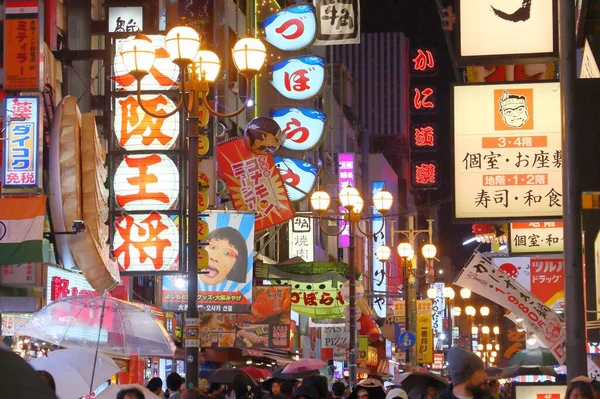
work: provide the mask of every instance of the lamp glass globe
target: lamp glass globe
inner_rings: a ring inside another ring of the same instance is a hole
[[[400,243],[397,248],[398,253],[400,257],[404,258],[408,258],[411,252],[414,254],[414,252],[410,243]]]
[[[193,28],[186,26],[176,26],[167,33],[165,40],[165,47],[172,61],[176,63],[189,63],[194,60],[198,52],[200,44],[200,38],[198,33]]]
[[[373,202],[375,209],[379,211],[380,213],[384,213],[391,209],[393,202],[393,197],[391,193],[385,190],[383,190],[376,193],[373,197]]]
[[[377,258],[380,262],[385,262],[390,258],[391,254],[391,248],[386,245],[381,246],[376,249],[375,254]]]
[[[422,253],[425,259],[430,260],[434,259],[436,256],[437,252],[437,248],[432,244],[427,244],[422,247]]]
[[[328,193],[324,191],[316,191],[311,195],[310,200],[311,204],[314,210],[318,212],[325,212],[329,208],[330,202],[330,197]]]
[[[467,288],[463,288],[460,290],[460,294],[461,298],[465,299],[469,299],[471,297],[472,291]]]
[[[197,54],[193,61],[195,68],[195,72],[200,80],[202,80],[210,82],[214,82],[217,78],[219,74],[221,66],[219,57],[214,52],[207,50],[200,50]]]
[[[135,36],[129,37],[123,42],[119,48],[125,67],[130,73],[137,74],[147,74],[155,62],[155,48],[150,39],[144,35],[139,33]]]
[[[340,203],[347,209],[354,208],[357,204],[358,198],[360,198],[360,194],[356,188],[349,186],[347,186],[340,191],[339,196]]]
[[[239,72],[253,75],[262,69],[267,55],[266,48],[261,40],[251,37],[247,37],[240,40],[236,43],[232,51],[234,63]]]

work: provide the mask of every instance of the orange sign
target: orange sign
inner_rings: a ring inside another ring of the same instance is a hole
[[[533,89],[511,89],[509,90],[494,90],[494,100],[495,130],[511,130],[515,129],[524,130],[533,129],[534,114],[533,95]]]
[[[4,86],[4,91],[38,91],[40,82],[40,48],[38,18],[38,0],[10,1],[5,2],[5,30],[4,59],[8,61],[4,63],[4,71],[5,75]]]

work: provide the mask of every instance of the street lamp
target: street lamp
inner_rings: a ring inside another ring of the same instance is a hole
[[[198,324],[197,294],[198,276],[198,230],[198,216],[199,212],[198,199],[199,184],[198,179],[198,152],[199,134],[208,126],[209,114],[227,118],[240,114],[246,107],[246,102],[236,111],[229,113],[219,113],[211,107],[208,101],[209,87],[216,79],[220,70],[220,60],[215,53],[200,48],[200,35],[190,26],[176,26],[168,32],[165,39],[165,46],[170,58],[180,68],[179,101],[174,110],[166,113],[156,113],[148,110],[141,98],[141,81],[153,67],[156,56],[154,47],[150,39],[139,31],[135,36],[126,40],[120,48],[125,67],[137,82],[137,102],[146,114],[155,118],[167,118],[182,110],[187,113],[188,129],[188,210],[187,253],[188,283],[188,309],[185,317],[191,324]],[[264,65],[266,55],[266,47],[259,39],[248,37],[238,41],[233,48],[232,55],[235,66],[246,81],[247,93],[252,79]],[[198,347],[185,347],[187,387],[196,387],[198,383]]]
[[[350,336],[349,343],[349,374],[351,384],[355,384],[357,380],[357,356],[356,333],[356,281],[355,252],[355,227],[364,235],[370,238],[377,236],[383,229],[383,224],[379,231],[373,234],[368,233],[362,230],[360,226],[360,214],[364,205],[364,201],[355,187],[347,186],[342,189],[338,195],[338,199],[346,211],[343,216],[348,221],[349,235],[349,331]],[[319,226],[322,232],[329,236],[339,236],[345,231],[345,227],[336,233],[329,233],[323,225],[322,220],[323,216],[327,211],[331,202],[329,194],[324,191],[314,191],[310,198],[311,205],[319,218]],[[388,192],[383,190],[373,197],[375,209],[384,216],[389,211],[393,203],[393,196]],[[387,260],[391,255],[391,249],[386,246],[381,246],[376,254],[381,261]]]
[[[482,333],[485,335],[489,335],[490,331],[490,328],[487,326],[483,326],[481,329]]]
[[[435,300],[437,297],[437,289],[435,288],[429,288],[427,291],[427,297],[430,299]]]
[[[459,307],[454,307],[453,310],[453,315],[457,317],[460,317],[462,313],[462,309]]]
[[[476,314],[476,309],[472,306],[467,306],[465,309],[465,314],[470,317],[474,317]]]
[[[500,329],[499,326],[494,326],[492,330],[495,335],[498,335],[500,333]]]
[[[489,307],[485,306],[484,306],[480,308],[480,312],[481,316],[485,317],[489,316],[490,312],[490,311]]]
[[[469,345],[470,349],[473,350],[473,335],[476,335],[478,331],[478,328],[474,326],[473,325],[474,318],[476,314],[476,310],[472,305],[471,307],[470,305],[465,307],[465,313],[467,316],[468,326],[469,332],[470,330]],[[462,295],[462,291],[461,289],[461,293]]]
[[[470,290],[466,288],[462,288],[460,291],[460,294],[461,298],[465,299],[469,299],[470,298],[472,293],[471,290]]]
[[[387,245],[383,245],[379,247],[378,247],[375,253],[376,256],[379,261],[384,263],[385,262],[391,257],[391,250]]]

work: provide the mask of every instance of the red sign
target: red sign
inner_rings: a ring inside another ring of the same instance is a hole
[[[242,138],[229,141],[218,146],[217,157],[220,178],[224,179],[230,191],[232,202],[236,210],[245,211],[256,211],[255,231],[259,231],[286,222],[294,217],[294,211],[288,196],[282,179],[276,166],[272,155],[258,155],[250,151],[246,146]]]
[[[437,125],[432,123],[416,123],[411,125],[411,149],[418,151],[429,151],[437,149],[438,145],[437,134]]]
[[[99,296],[99,294],[94,290],[89,290],[79,289],[76,287],[69,287],[70,283],[69,279],[53,276],[51,283],[51,294],[50,296],[52,301],[58,300],[65,297],[82,295]]]
[[[435,87],[413,87],[412,102],[412,107],[413,111],[420,112],[432,112],[436,110]]]
[[[531,291],[536,297],[552,308],[555,302],[560,301],[564,298],[564,260],[553,258],[531,258],[530,270],[531,280]]]
[[[437,164],[435,161],[428,161],[424,162],[413,162],[411,166],[411,179],[413,188],[436,188],[439,184],[439,180]]]
[[[538,393],[537,395],[537,399],[561,399],[561,395],[558,393],[547,393],[549,394]]]

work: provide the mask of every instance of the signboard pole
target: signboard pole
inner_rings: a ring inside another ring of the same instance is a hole
[[[357,382],[357,344],[356,339],[357,337],[356,322],[357,309],[356,304],[356,280],[355,257],[355,222],[349,220],[349,293],[349,332],[350,336],[349,341],[349,374],[351,387],[352,389]]]
[[[569,338],[566,343],[566,348],[569,356],[568,381],[580,375],[587,375],[586,344],[586,323],[584,297],[583,272],[581,264],[582,249],[581,230],[581,193],[578,179],[575,118],[576,112],[576,99],[575,95],[576,77],[575,34],[575,9],[571,0],[559,0],[559,55],[562,119],[563,176],[563,185],[564,201],[563,208],[566,320],[566,334]]]

